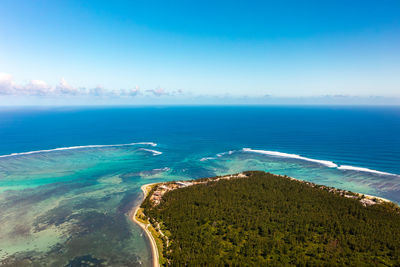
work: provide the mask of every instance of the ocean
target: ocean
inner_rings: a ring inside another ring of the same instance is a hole
[[[19,266],[78,266],[83,262],[116,266],[150,266],[151,261],[150,249],[142,230],[130,221],[128,214],[141,200],[140,186],[147,183],[214,176],[248,170],[263,170],[317,183],[381,197],[400,203],[400,107],[288,106],[190,106],[184,107],[44,107],[26,108],[2,107],[0,113],[0,265],[15,264]]]

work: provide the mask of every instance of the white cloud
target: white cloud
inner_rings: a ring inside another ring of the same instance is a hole
[[[15,88],[15,84],[13,80],[12,75],[4,73],[0,73],[0,95],[9,95],[14,94]]]
[[[28,84],[24,86],[19,88],[18,90],[21,91],[26,95],[40,95],[42,96],[52,94],[54,90],[52,90],[54,89],[45,82],[40,80],[33,80],[28,83]]]
[[[82,94],[84,90],[85,91],[87,91],[83,88],[79,89],[74,87],[67,83],[65,79],[63,77],[58,85],[56,87],[56,93],[60,94],[75,95]]]
[[[153,89],[149,89],[145,91],[148,92],[154,95],[155,96],[172,96],[181,95],[183,94],[183,90],[179,89],[177,90],[167,91],[166,89],[162,88],[158,87],[160,88]]]
[[[142,91],[138,86],[128,89],[118,89],[108,90],[100,85],[93,88],[77,87],[70,85],[63,77],[56,86],[52,86],[41,80],[31,80],[26,84],[20,85],[15,82],[11,74],[4,73],[0,73],[0,95],[27,96],[46,96],[50,97],[71,96],[82,96],[105,97],[117,97],[129,98],[143,95],[146,96],[174,96],[183,94],[183,90],[167,90],[163,88],[150,89]]]
[[[107,93],[103,87],[99,85],[97,86],[96,87],[89,90],[89,94],[95,96],[103,96]]]
[[[0,95],[20,95],[35,96],[40,95],[38,96],[50,95],[54,93],[54,88],[53,88],[45,82],[40,80],[32,80],[27,84],[22,86],[15,83],[13,79],[12,75],[5,73],[0,73]]]
[[[129,89],[126,90],[126,89],[115,90],[113,91],[116,96],[129,97],[137,96],[140,95],[141,92],[139,87],[137,85],[135,88]]]
[[[158,88],[154,89],[149,89],[145,91],[148,92],[156,96],[170,95],[169,94],[164,88]]]

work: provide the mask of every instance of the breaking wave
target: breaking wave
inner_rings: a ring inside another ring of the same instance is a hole
[[[400,176],[400,175],[390,173],[386,172],[379,171],[371,169],[360,167],[350,166],[346,165],[342,165],[338,167],[338,169],[343,170],[348,170],[364,172],[368,172],[377,174],[382,175],[387,175]]]
[[[234,153],[235,151],[232,150],[230,151],[219,153],[215,155],[216,157],[205,157],[201,158],[200,161],[205,161],[217,159],[215,158],[217,157],[221,157],[225,155],[230,155]]]
[[[296,154],[292,154],[274,151],[260,150],[256,150],[248,148],[241,149],[245,152],[249,152],[269,155],[272,156],[290,158],[303,160],[318,163],[326,166],[332,168],[336,168],[340,170],[348,170],[353,171],[366,172],[380,175],[384,175],[399,176],[400,178],[400,175],[395,174],[371,169],[346,165],[340,165],[340,166],[335,163],[331,161],[313,159],[301,156]]]
[[[116,147],[130,146],[139,145],[144,145],[157,146],[157,144],[152,142],[137,142],[135,143],[120,144],[102,145],[90,145],[80,146],[62,147],[53,149],[41,150],[25,152],[6,154],[8,155],[0,155],[0,158],[12,157],[17,156],[29,155],[33,154],[46,153],[58,151],[71,150],[81,149],[92,148]]]
[[[338,165],[331,161],[323,160],[312,159],[295,154],[284,153],[275,151],[260,150],[256,150],[248,148],[243,148],[243,151],[248,152],[264,154],[272,156],[289,158],[298,159],[313,162],[321,164],[326,166],[332,168],[338,167]]]
[[[217,157],[221,157],[225,155],[230,155],[234,153],[234,151],[229,151],[225,152],[216,154]]]
[[[199,160],[201,161],[206,161],[216,159],[215,157],[204,157]]]
[[[166,172],[171,170],[171,168],[167,167],[163,167],[165,168],[157,168],[152,170],[155,171]]]
[[[141,148],[140,150],[146,151],[152,153],[153,153],[154,156],[159,155],[163,154],[162,153],[162,152],[150,149]]]

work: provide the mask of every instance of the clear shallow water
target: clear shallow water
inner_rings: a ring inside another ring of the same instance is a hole
[[[127,214],[141,200],[140,186],[146,183],[169,180],[195,178],[237,172],[245,170],[263,170],[350,190],[379,196],[400,202],[400,108],[340,107],[164,107],[160,108],[84,108],[0,109],[0,162],[0,261],[25,265],[73,266],[79,261],[104,262],[114,266],[150,265],[150,251],[141,230],[130,222]],[[134,142],[154,142],[157,146],[151,143],[130,144]],[[42,152],[24,153],[41,150],[51,150]]]

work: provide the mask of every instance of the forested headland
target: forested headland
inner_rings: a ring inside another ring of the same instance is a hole
[[[265,266],[298,265],[341,266],[400,265],[400,214],[398,206],[392,203],[384,202],[374,205],[362,205],[360,195],[348,193],[346,197],[325,187],[299,181],[263,172],[245,172],[246,178],[223,179],[196,184],[165,192],[156,205],[151,197],[159,185],[154,187],[142,204],[143,212],[152,225],[162,233],[160,238],[163,242],[162,252],[165,259],[164,265],[183,266],[198,266],[203,265],[219,266],[223,265],[236,266]]]

